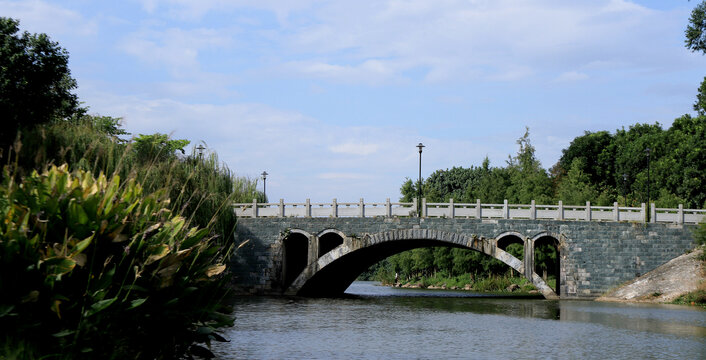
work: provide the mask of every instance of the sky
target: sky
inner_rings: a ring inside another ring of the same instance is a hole
[[[674,118],[692,112],[697,90],[706,73],[706,57],[684,48],[684,32],[691,11],[700,1],[556,0],[297,0],[134,0],[112,1],[74,0],[0,0],[0,15],[19,19],[21,30],[47,34],[69,52],[71,73],[78,83],[76,93],[92,114],[122,117],[124,128],[134,135],[160,132],[206,146],[238,175],[256,179],[267,170],[267,197],[274,201],[351,202],[399,201],[401,184],[408,178],[417,179],[419,169],[418,143],[423,142],[422,175],[457,166],[479,166],[487,156],[493,166],[505,166],[507,158],[518,151],[517,139],[528,129],[542,167],[549,168],[559,160],[562,150],[586,131],[613,131],[638,123],[656,123],[668,128]]]

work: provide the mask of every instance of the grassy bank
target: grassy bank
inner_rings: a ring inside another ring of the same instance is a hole
[[[428,277],[418,277],[396,283],[395,284],[394,279],[385,279],[380,282],[384,285],[411,288],[439,289],[458,290],[465,290],[481,292],[498,293],[529,294],[533,293],[537,290],[535,286],[524,277],[500,276],[494,276],[481,278],[479,277],[474,278],[469,274],[465,274],[458,276],[444,276],[438,273],[437,275]],[[548,281],[549,286],[554,286],[554,279]]]
[[[698,290],[696,291],[687,293],[679,297],[670,303],[674,304],[685,305],[698,306],[706,309],[706,290]]]

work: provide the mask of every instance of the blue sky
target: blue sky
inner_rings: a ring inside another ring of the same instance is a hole
[[[528,126],[537,155],[546,169],[555,164],[572,139],[586,131],[613,130],[639,122],[669,125],[674,118],[691,111],[697,89],[706,74],[706,57],[685,50],[683,33],[691,10],[699,1],[423,0],[278,1],[274,0],[242,0],[6,1],[0,0],[0,14],[19,19],[24,30],[47,33],[70,53],[70,68],[79,85],[77,93],[93,113],[124,118],[124,127],[133,134],[160,132],[191,140],[194,146],[202,141],[239,175],[255,178],[264,170],[268,171],[267,192],[270,199],[355,202],[362,197],[369,201],[398,200],[400,183],[407,177],[416,178],[418,170],[417,142],[424,142],[423,175],[448,167],[479,165],[486,156],[498,167],[517,150],[516,142]]]

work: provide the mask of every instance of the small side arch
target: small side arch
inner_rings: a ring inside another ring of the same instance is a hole
[[[515,231],[508,231],[502,233],[495,237],[497,246],[498,247],[504,250],[506,250],[509,245],[514,243],[522,245],[524,247],[528,239],[520,233]]]
[[[338,230],[334,229],[327,229],[317,234],[318,244],[317,248],[318,250],[317,258],[321,257],[335,248],[343,244],[346,237],[344,233]]]
[[[562,250],[561,236],[550,232],[541,232],[531,238],[534,256],[534,272],[541,276],[546,283],[551,283],[549,280],[552,276],[555,280],[553,289],[557,294],[561,293],[560,289],[562,284],[561,277],[561,248]]]
[[[519,259],[523,261],[524,273],[528,273],[528,269],[532,268],[526,264],[528,245],[529,240],[525,236],[518,232],[514,231],[507,231],[495,236],[497,249],[498,248],[507,252]],[[515,276],[513,269],[512,276]]]

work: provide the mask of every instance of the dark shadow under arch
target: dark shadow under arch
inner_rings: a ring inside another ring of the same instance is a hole
[[[300,296],[315,297],[331,297],[340,296],[360,274],[366,271],[369,267],[390,256],[409,250],[425,247],[444,246],[462,248],[468,247],[455,245],[447,242],[431,240],[407,240],[386,242],[366,247],[349,253],[337,259],[315,273],[302,287],[296,294]]]
[[[344,240],[342,236],[338,233],[331,231],[333,232],[327,232],[319,236],[318,258],[319,258],[330,251],[342,244]]]
[[[290,286],[292,283],[307,265],[308,259],[308,238],[305,234],[297,232],[290,232],[283,240],[282,274],[284,289]]]

